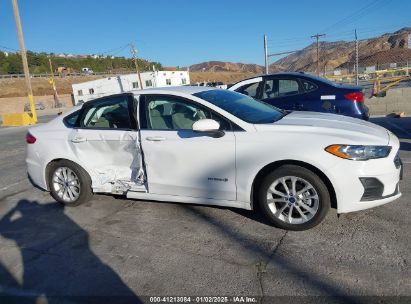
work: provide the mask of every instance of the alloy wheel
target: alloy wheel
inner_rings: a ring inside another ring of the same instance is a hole
[[[74,171],[67,167],[58,167],[55,171],[52,177],[52,184],[55,192],[60,199],[66,202],[74,202],[79,198],[81,189],[80,182],[78,177]]]
[[[285,176],[277,179],[271,184],[267,191],[267,204],[270,210],[275,217],[284,222],[290,224],[302,224],[311,220],[317,213],[319,209],[319,204],[320,200],[316,189],[306,180],[302,178],[294,176]]]

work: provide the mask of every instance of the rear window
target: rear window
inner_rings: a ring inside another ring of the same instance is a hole
[[[307,80],[303,79],[301,79],[301,82],[303,86],[305,92],[310,92],[316,90],[318,88],[317,85]]]
[[[309,75],[309,79],[310,78],[317,81],[325,83],[332,86],[336,86],[336,83],[329,80],[328,79],[313,75]]]

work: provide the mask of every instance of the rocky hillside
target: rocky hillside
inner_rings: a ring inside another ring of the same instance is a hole
[[[192,65],[189,67],[191,72],[225,72],[258,73],[262,73],[264,68],[261,66],[254,64],[235,63],[231,62],[213,61],[209,61],[201,63]]]
[[[367,66],[379,64],[384,64],[396,62],[404,62],[411,58],[411,49],[409,49],[407,44],[408,36],[411,32],[411,28],[404,28],[396,32],[384,34],[378,37],[359,41],[359,58],[360,66]],[[336,42],[320,42],[320,52],[322,60],[320,64],[321,70],[325,69],[345,68],[353,65],[355,60],[355,42],[338,41]],[[316,44],[314,43],[299,51],[277,61],[270,66],[270,71],[315,71],[317,63]]]

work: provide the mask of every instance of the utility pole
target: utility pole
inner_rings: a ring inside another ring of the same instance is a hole
[[[264,51],[265,67],[265,74],[268,74],[268,52],[267,39],[267,35],[264,35]]]
[[[355,69],[356,85],[359,85],[359,49],[357,33],[356,28],[355,31],[355,50],[356,58]]]
[[[316,38],[317,50],[317,65],[316,72],[319,77],[320,74],[320,56],[319,45],[319,41],[320,37],[322,37],[326,35],[324,34],[317,34],[310,37],[312,38]]]
[[[17,30],[20,47],[20,52],[22,59],[23,69],[24,71],[28,97],[31,111],[32,115],[32,122],[37,124],[37,115],[35,107],[30,77],[28,65],[27,58],[22,29],[19,11],[17,0],[12,0],[13,9],[14,13]]]
[[[52,87],[53,91],[54,103],[54,107],[56,108],[60,108],[62,105],[59,100],[57,91],[55,82],[54,71],[53,71],[51,58],[49,58],[49,62],[50,74],[51,76],[50,81],[49,81]]]
[[[138,65],[137,58],[136,53],[137,55],[137,52],[134,43],[131,43],[131,53],[132,53],[135,65],[138,76],[139,82],[139,87],[142,91],[143,87],[140,72]]]

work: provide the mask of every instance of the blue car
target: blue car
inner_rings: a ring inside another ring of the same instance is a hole
[[[247,95],[285,110],[296,111],[310,111],[339,114],[361,119],[365,120],[369,120],[369,109],[364,103],[364,95],[360,86],[346,85],[340,85],[319,77],[303,73],[295,72],[289,73],[276,73],[259,76],[241,81],[233,85],[228,89]]]

